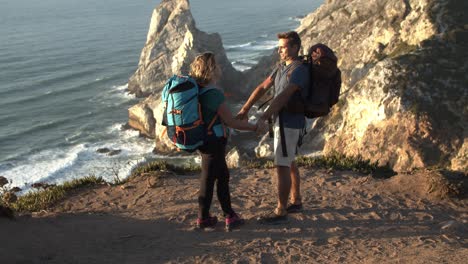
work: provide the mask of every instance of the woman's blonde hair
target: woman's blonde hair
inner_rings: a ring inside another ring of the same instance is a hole
[[[215,55],[211,52],[206,52],[197,56],[191,64],[190,67],[190,76],[194,78],[200,86],[205,86],[209,84],[213,81],[216,81],[220,76],[220,71],[215,60]]]

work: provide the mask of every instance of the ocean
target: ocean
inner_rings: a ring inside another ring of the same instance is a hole
[[[139,132],[122,129],[127,121],[128,114],[127,109],[141,100],[127,93],[127,81],[137,68],[140,53],[145,43],[152,11],[161,1],[102,0],[98,1],[44,0],[40,1],[26,0],[0,0],[0,175],[12,180],[12,186],[17,186],[27,190],[30,184],[38,182],[57,183],[91,175],[102,177],[108,181],[126,178],[137,163],[165,157],[152,155],[153,141],[139,136]],[[228,57],[236,69],[244,71],[255,64],[261,56],[272,54],[276,45],[276,33],[297,28],[301,18],[316,9],[324,0],[298,0],[294,1],[268,0],[244,0],[230,1],[208,0],[191,0],[191,9],[198,29],[209,33],[220,32]],[[115,155],[97,152],[105,148],[114,151]]]

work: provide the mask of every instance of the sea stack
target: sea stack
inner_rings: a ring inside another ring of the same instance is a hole
[[[241,73],[235,70],[227,59],[220,35],[217,33],[208,34],[197,29],[195,22],[190,10],[190,5],[188,0],[162,0],[160,4],[153,12],[150,24],[146,43],[141,53],[137,71],[133,75],[129,80],[128,87],[131,93],[135,94],[139,97],[145,97],[151,94],[160,92],[162,89],[166,80],[174,74],[188,74],[188,68],[190,63],[196,55],[202,52],[210,51],[216,54],[216,59],[222,68],[223,76],[219,86],[229,91],[235,89],[234,80],[240,80]]]

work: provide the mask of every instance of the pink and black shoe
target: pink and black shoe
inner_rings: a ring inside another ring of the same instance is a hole
[[[231,213],[233,214],[228,215],[225,220],[226,228],[227,231],[231,231],[232,229],[240,226],[244,224],[245,222],[245,220],[240,217],[235,213]]]
[[[206,228],[214,228],[216,225],[218,221],[217,217],[215,216],[210,216],[207,218],[202,219],[198,218],[197,220],[197,224],[196,222],[197,228],[203,229]]]

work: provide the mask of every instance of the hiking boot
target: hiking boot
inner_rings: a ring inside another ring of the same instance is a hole
[[[207,218],[202,219],[198,218],[197,220],[197,224],[196,222],[197,228],[203,229],[206,228],[214,228],[216,225],[218,221],[216,216],[210,216]]]
[[[228,215],[225,220],[226,229],[227,231],[231,231],[232,229],[240,226],[244,224],[245,222],[245,220],[240,217],[235,213],[231,213],[233,214]]]
[[[280,215],[276,214],[273,210],[273,212],[268,213],[257,218],[258,223],[266,225],[272,225],[283,224],[288,223],[288,219],[287,214],[283,215]]]
[[[303,210],[303,206],[302,203],[300,204],[292,204],[287,207],[286,210],[289,213],[297,213],[302,211]]]

